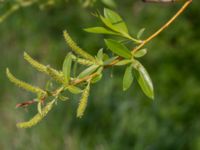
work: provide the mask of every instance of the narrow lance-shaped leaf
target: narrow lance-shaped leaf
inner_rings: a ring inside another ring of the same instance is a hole
[[[115,8],[116,6],[116,4],[114,0],[102,0],[103,3],[108,6],[111,7]]]
[[[95,72],[99,74],[98,75],[94,77],[91,81],[92,84],[93,82],[93,84],[101,80],[102,79],[102,75],[103,67],[101,67]]]
[[[85,110],[87,106],[88,99],[90,88],[90,81],[84,90],[82,94],[81,101],[80,99],[79,105],[77,111],[77,116],[78,118],[82,118],[82,117],[84,114]]]
[[[117,57],[118,56],[114,56],[114,57],[109,58],[105,60],[103,64],[106,65],[107,65],[114,61]]]
[[[69,82],[71,73],[72,58],[72,56],[70,52],[66,57],[63,63],[63,65],[62,70],[67,82]]]
[[[101,34],[106,34],[115,35],[119,35],[119,34],[115,32],[110,30],[103,27],[93,27],[89,28],[85,28],[84,31],[92,33]]]
[[[142,28],[142,30],[141,28],[137,34],[137,38],[140,39],[141,39],[142,36],[145,30],[145,28]]]
[[[128,89],[131,85],[133,81],[132,68],[133,70],[132,65],[130,65],[126,68],[125,73],[123,79],[123,89],[124,91]]]
[[[133,61],[130,59],[126,59],[122,60],[116,63],[115,65],[117,66],[121,66],[126,65],[131,63]]]
[[[135,61],[135,63],[133,65],[136,70],[134,72],[137,80],[141,88],[145,94],[147,96],[152,99],[154,99],[154,91],[152,82],[150,77],[148,73],[142,64],[137,61]]]
[[[93,65],[89,67],[84,70],[79,74],[78,78],[82,78],[93,73],[94,72],[95,72],[98,67],[98,65]]]
[[[134,54],[133,53],[134,57],[139,58],[144,56],[145,54],[146,56],[147,50],[148,49],[142,49],[138,51],[137,50]]]
[[[105,39],[105,42],[108,48],[114,53],[122,57],[130,59],[132,56],[131,52],[130,52],[126,46],[121,43],[120,43],[117,41],[110,39]]]
[[[82,92],[83,91],[79,88],[75,86],[71,86],[73,85],[69,86],[68,85],[67,90],[68,90],[72,93],[74,94],[78,94]]]
[[[102,61],[103,59],[103,54],[104,56],[103,52],[103,48],[99,50],[97,54],[97,58]]]
[[[124,33],[128,34],[128,30],[126,25],[124,21],[123,20],[120,15],[113,11],[109,9],[105,8],[104,10],[104,14],[105,18],[109,20],[118,31],[118,32],[123,33]]]

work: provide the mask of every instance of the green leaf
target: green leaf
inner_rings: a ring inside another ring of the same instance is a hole
[[[109,64],[117,58],[117,56],[109,58],[104,61],[104,65],[108,65]]]
[[[142,36],[145,30],[145,28],[142,28],[142,30],[141,28],[137,34],[137,38],[140,39]]]
[[[85,28],[84,31],[92,33],[101,34],[108,34],[115,35],[119,35],[119,34],[110,30],[103,27],[92,27],[90,28]]]
[[[116,2],[115,4],[114,0],[101,0],[104,4],[110,7],[116,8]]]
[[[118,32],[123,33],[128,33],[128,31],[127,27],[125,23],[121,17],[120,15],[113,11],[109,9],[105,8],[104,11],[104,17],[110,21],[111,23],[115,28],[115,31],[117,28]]]
[[[126,68],[125,73],[123,79],[123,91],[127,90],[131,85],[133,81],[132,69],[132,65],[130,65]]]
[[[74,94],[78,94],[82,93],[82,90],[79,88],[75,86],[68,86],[67,88],[70,92]]]
[[[93,73],[99,66],[97,65],[93,65],[89,67],[84,70],[79,74],[78,78],[82,78]]]
[[[103,60],[103,48],[102,48],[98,51],[97,56],[97,57],[99,60]]]
[[[147,96],[152,99],[154,99],[154,91],[152,82],[150,77],[148,73],[142,64],[137,61],[136,61],[134,65],[133,63],[133,65],[136,70],[134,72],[137,80],[141,88],[145,94]]]
[[[136,57],[137,58],[142,57],[147,53],[147,49],[142,49],[133,54],[135,58]]]
[[[72,55],[70,52],[66,57],[63,63],[63,65],[62,70],[64,75],[68,82],[70,79],[71,70],[72,60]]]
[[[132,62],[133,61],[129,59],[126,59],[122,60],[116,63],[115,65],[117,66],[121,66],[126,65]]]
[[[132,56],[131,52],[130,52],[126,46],[121,43],[120,43],[117,41],[110,39],[105,39],[105,42],[108,48],[114,53],[122,57],[130,59]]]
[[[91,80],[91,83],[95,83],[101,80],[102,78],[102,74],[100,74],[98,75]]]

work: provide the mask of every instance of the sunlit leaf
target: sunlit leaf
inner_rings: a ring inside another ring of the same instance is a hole
[[[104,4],[110,7],[116,8],[116,2],[115,4],[114,0],[101,0]]]
[[[117,56],[109,58],[108,59],[104,61],[104,65],[107,65],[114,61],[117,57]]]
[[[110,30],[103,27],[92,27],[90,28],[85,28],[84,31],[92,33],[101,34],[106,34],[115,35],[119,35],[119,34]]]
[[[84,70],[79,74],[78,78],[82,78],[93,73],[98,67],[98,65],[93,65],[89,67]]]
[[[147,52],[147,49],[142,49],[140,50],[135,53],[134,52],[134,57],[139,58],[139,57],[143,57]]]
[[[125,73],[123,79],[123,89],[124,91],[128,89],[131,85],[133,81],[132,68],[133,70],[132,65],[130,65],[126,68]]]
[[[100,49],[97,54],[97,58],[100,60],[103,60],[103,49]]]
[[[137,34],[137,38],[140,39],[142,36],[145,30],[145,28],[142,28],[142,30],[141,28]]]
[[[58,97],[61,101],[67,101],[69,98],[60,94]]]
[[[148,73],[141,63],[140,64],[137,60],[136,63],[134,66],[134,67],[136,70],[134,72],[137,80],[141,88],[145,94],[147,96],[152,99],[154,99],[154,91],[152,81]]]
[[[66,57],[63,63],[63,65],[62,69],[63,73],[67,80],[68,82],[70,79],[71,70],[72,60],[71,53],[69,53]]]
[[[105,8],[104,11],[104,17],[110,21],[111,23],[115,28],[116,29],[120,32],[123,33],[128,33],[128,31],[127,27],[125,23],[121,17],[120,15],[113,11],[109,9]]]
[[[120,43],[117,41],[110,39],[105,39],[105,42],[108,48],[114,53],[120,56],[125,58],[129,58],[129,60],[132,56],[131,52],[130,52],[126,46],[121,43]]]
[[[79,88],[75,86],[71,86],[73,85],[67,87],[67,88],[71,93],[76,94],[82,93],[82,90]]]
[[[117,66],[121,66],[126,65],[132,62],[133,61],[129,59],[126,59],[122,60],[116,63],[115,65]]]
[[[100,74],[98,75],[91,80],[91,83],[95,83],[101,80],[102,78],[102,74]]]

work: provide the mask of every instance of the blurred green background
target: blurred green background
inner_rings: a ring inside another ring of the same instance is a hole
[[[63,29],[67,29],[74,39],[78,42],[80,46],[95,54],[100,47],[105,46],[103,42],[103,36],[85,33],[82,28],[101,24],[90,14],[97,9],[101,11],[105,5],[97,2],[93,7],[87,8],[83,8],[79,3],[72,1],[67,3],[62,1],[41,11],[37,5],[20,9],[0,24],[0,101],[0,149],[3,150],[118,150],[200,150],[200,52],[200,24],[199,1],[195,1],[171,26],[155,39],[147,45],[149,52],[141,61],[147,69],[153,81],[155,89],[155,102],[145,97],[136,83],[126,92],[122,92],[122,79],[124,68],[114,68],[113,72],[114,76],[111,79],[109,70],[106,72],[102,81],[92,87],[89,103],[84,117],[81,119],[76,119],[76,110],[79,98],[71,96],[71,100],[66,102],[60,102],[41,123],[30,129],[16,129],[16,122],[27,120],[37,112],[36,105],[31,106],[28,112],[22,109],[15,109],[15,105],[20,102],[27,100],[31,100],[34,96],[18,88],[9,82],[5,75],[5,70],[7,66],[18,77],[33,84],[43,87],[45,82],[48,78],[31,68],[23,59],[23,52],[26,51],[39,61],[45,64],[49,64],[56,68],[61,69],[62,62],[69,49],[65,44],[62,34]],[[146,4],[139,0],[116,0],[117,7],[116,9],[123,17],[127,23],[132,35],[135,35],[139,29],[145,27],[146,31],[144,37],[147,37],[157,29],[165,22],[180,8],[181,4]],[[0,3],[0,11],[6,9]]]

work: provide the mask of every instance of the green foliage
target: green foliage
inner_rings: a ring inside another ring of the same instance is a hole
[[[128,65],[130,66],[126,67],[125,73],[123,79],[123,90],[126,91],[131,85],[133,81],[132,69],[132,65]]]
[[[136,39],[132,37],[129,33],[127,26],[125,22],[120,15],[113,11],[109,9],[105,8],[104,11],[104,16],[103,16],[99,14],[98,16],[105,26],[106,27],[94,27],[83,29],[87,32],[99,34],[103,34],[118,35],[120,37],[125,38],[132,41],[136,43],[140,43],[143,42],[139,39]],[[138,33],[141,34],[143,33]]]
[[[135,75],[138,82],[143,91],[149,98],[154,99],[154,91],[152,82],[150,77],[148,73],[144,67],[140,62],[136,61],[133,64],[133,65],[135,69]]]
[[[11,82],[15,83],[16,85],[34,93],[38,94],[37,100],[38,104],[37,103],[38,114],[29,121],[27,122],[18,124],[17,126],[23,128],[30,127],[37,124],[48,112],[52,108],[53,104],[57,99],[64,100],[68,99],[68,97],[63,97],[62,94],[64,91],[68,91],[73,94],[78,94],[83,93],[77,110],[77,117],[80,118],[82,117],[86,108],[89,95],[90,88],[90,84],[96,83],[102,79],[102,71],[110,65],[123,66],[127,65],[123,79],[123,91],[127,90],[131,85],[134,77],[132,73],[134,68],[134,74],[140,86],[143,91],[148,97],[152,99],[154,98],[153,87],[151,80],[146,70],[139,61],[135,60],[135,58],[144,56],[146,52],[145,48],[136,52],[132,53],[126,45],[117,41],[113,39],[104,39],[105,42],[108,49],[116,55],[114,57],[110,57],[108,54],[104,53],[103,48],[99,50],[96,56],[93,56],[84,50],[80,48],[76,42],[72,39],[66,30],[63,33],[66,42],[71,49],[76,55],[73,55],[71,52],[67,54],[63,62],[62,71],[59,71],[49,66],[50,65],[46,66],[40,63],[24,52],[24,58],[32,67],[41,72],[49,76],[53,80],[57,82],[60,86],[56,90],[48,87],[46,91],[28,84],[15,78],[7,68],[7,75]],[[115,12],[106,8],[104,11],[104,17],[100,15],[100,18],[106,26],[111,29],[107,29],[100,27],[96,28],[84,29],[87,31],[95,33],[108,34],[125,37],[136,44],[140,44],[140,40],[134,39],[130,36],[127,27],[125,23],[120,16]],[[78,63],[81,65],[85,66],[84,70],[80,72],[78,76],[72,76],[71,72],[72,68],[73,62]],[[55,99],[50,103],[42,110],[42,104],[46,101],[48,97]],[[83,87],[85,82],[87,82],[87,87],[83,90],[77,86]],[[140,37],[143,31],[143,30],[138,33],[138,38]],[[52,81],[50,85],[55,87]],[[117,63],[111,64],[115,61],[119,61]],[[47,82],[47,87],[49,84]]]
[[[11,72],[18,78],[46,90],[46,81],[52,82],[53,88],[50,83],[49,91],[56,89],[60,84],[54,83],[53,79],[49,80],[48,76],[38,73],[30,67],[21,59],[24,50],[36,60],[50,65],[55,68],[62,70],[62,62],[69,50],[65,45],[64,39],[62,39],[61,30],[66,27],[80,45],[94,56],[97,52],[99,48],[104,46],[102,38],[111,38],[107,35],[98,35],[88,34],[80,31],[80,27],[101,26],[101,23],[91,16],[90,12],[103,7],[101,3],[95,4],[93,8],[88,9],[84,9],[73,0],[65,4],[62,3],[49,9],[38,11],[37,4],[28,8],[22,8],[7,19],[0,25],[1,40],[0,44],[1,48],[0,79],[1,88],[0,93],[0,149],[6,150],[15,149],[33,149],[31,150],[47,149],[92,150],[96,149],[115,150],[122,149],[127,150],[131,149],[136,150],[150,149],[155,150],[200,150],[200,130],[199,126],[200,104],[200,71],[199,67],[200,59],[199,29],[200,21],[199,9],[200,1],[193,1],[193,4],[169,28],[151,42],[144,47],[148,49],[148,54],[143,57],[138,59],[147,70],[152,78],[155,85],[155,101],[149,101],[142,92],[135,76],[132,86],[126,92],[122,92],[122,80],[125,69],[129,63],[124,66],[114,66],[105,70],[101,81],[94,85],[91,83],[91,89],[88,102],[85,113],[81,120],[76,118],[76,111],[81,95],[75,95],[68,92],[63,92],[59,97],[57,103],[44,119],[36,126],[30,129],[17,129],[14,122],[26,121],[37,113],[37,102],[25,108],[14,108],[16,103],[34,99],[35,95],[17,88],[6,79],[4,70],[8,66]],[[161,25],[170,18],[173,13],[178,9],[181,3],[174,3],[169,5],[155,4],[147,4],[140,1],[127,0],[123,1],[116,1],[118,5],[117,12],[123,15],[129,29],[130,35],[136,36],[141,27],[147,27],[142,39],[146,38]],[[86,67],[91,65],[84,65],[79,68],[79,62],[77,65],[77,72],[74,76],[74,65],[76,63],[73,59],[72,70],[72,80]],[[123,42],[128,48],[133,49],[131,41]],[[109,58],[118,56],[110,54],[105,45],[104,52],[108,54]],[[49,100],[47,99],[41,107],[45,107]],[[84,85],[77,86],[83,90],[85,86],[85,82]],[[65,102],[61,101],[62,97]],[[1,13],[6,9],[2,9]]]
[[[70,52],[66,57],[63,63],[63,65],[62,69],[65,79],[66,77],[66,79],[67,84],[70,80],[71,74],[72,58],[72,54]]]
[[[108,48],[109,49],[114,53],[120,56],[125,58],[129,58],[129,60],[132,56],[131,53],[128,48],[124,45],[114,40],[110,39],[106,39],[105,42]]]

